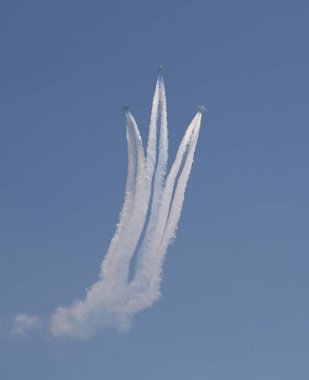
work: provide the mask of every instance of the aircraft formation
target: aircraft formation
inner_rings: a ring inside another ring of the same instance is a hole
[[[199,111],[199,112],[204,113],[207,109],[205,105],[198,105],[197,107]],[[126,112],[129,110],[130,106],[129,104],[124,104],[123,108],[121,109]],[[158,67],[158,71],[160,74],[163,70],[163,64],[160,64]]]

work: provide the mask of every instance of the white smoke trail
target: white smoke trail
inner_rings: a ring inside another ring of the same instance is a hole
[[[188,127],[179,147],[176,157],[169,174],[166,179],[166,171],[168,156],[168,142],[167,119],[165,90],[162,75],[157,80],[152,106],[146,157],[144,157],[144,148],[137,125],[131,113],[126,112],[127,128],[128,158],[128,172],[124,202],[115,234],[112,240],[106,256],[101,266],[101,275],[99,280],[91,286],[86,295],[85,300],[77,302],[70,307],[59,307],[52,316],[51,331],[54,336],[69,336],[82,338],[90,336],[99,329],[109,325],[113,325],[121,329],[127,328],[134,314],[150,305],[159,298],[162,268],[167,249],[175,234],[180,216],[186,187],[192,165],[201,122],[201,112],[197,114]],[[132,281],[128,282],[130,263],[142,234],[151,199],[149,218],[136,265],[135,275]],[[159,151],[157,156],[157,132],[160,111]],[[178,181],[174,192],[175,183],[178,176]]]
[[[91,335],[101,326],[107,325],[115,321],[115,313],[121,304],[126,290],[125,277],[129,264],[126,254],[126,249],[135,242],[131,235],[135,226],[131,223],[140,215],[141,203],[139,200],[143,191],[144,165],[145,162],[142,141],[137,126],[133,117],[130,113],[126,113],[127,127],[128,159],[128,173],[126,187],[124,204],[120,216],[115,235],[112,239],[108,252],[101,266],[101,276],[99,280],[91,286],[87,293],[84,301],[78,301],[71,307],[59,307],[52,316],[51,327],[51,331],[54,336],[66,335],[83,338]]]
[[[129,223],[130,227],[127,232],[126,236],[123,240],[123,248],[121,256],[121,273],[118,273],[117,280],[118,284],[126,285],[129,277],[130,262],[135,252],[136,247],[141,236],[146,219],[152,188],[152,180],[156,162],[157,152],[156,141],[159,104],[161,92],[161,81],[159,76],[157,81],[154,95],[152,105],[149,133],[147,148],[147,156],[144,158],[142,141],[135,121],[131,113],[127,111],[127,119],[135,132],[137,145],[137,164],[135,200],[133,210],[131,214]]]
[[[183,201],[180,196],[184,196],[185,187],[183,184],[188,178],[192,164],[196,143],[201,121],[201,114],[197,113],[187,129],[179,148],[176,157],[166,181],[156,226],[149,234],[148,239],[145,243],[146,245],[139,258],[135,277],[130,285],[132,289],[133,296],[126,307],[128,311],[142,309],[152,304],[154,300],[158,299],[160,295],[161,269],[163,264],[164,254],[171,240],[176,229],[180,214],[175,215],[175,209],[181,211]],[[173,201],[171,208],[170,206],[175,182],[185,155],[187,148],[188,150],[184,165],[178,181]]]
[[[185,192],[192,167],[197,143],[198,140],[201,122],[201,113],[199,113],[197,123],[194,129],[189,148],[186,160],[178,181],[170,211],[167,223],[165,230],[158,253],[157,261],[160,267],[160,272],[157,280],[155,284],[160,282],[160,276],[161,276],[163,260],[169,245],[175,237],[175,233],[178,227],[178,223],[180,218],[183,205]]]
[[[192,134],[190,137],[189,146],[186,160],[178,181],[170,211],[167,223],[161,244],[165,245],[165,241],[168,243],[174,236],[175,231],[176,231],[182,208],[184,200],[184,196],[187,184],[191,170],[193,162],[194,155],[199,134],[201,122],[201,114],[202,113],[198,112],[192,123],[194,129]],[[166,195],[171,193],[167,187],[166,191]]]
[[[127,114],[127,125],[126,132],[128,151],[128,172],[126,184],[124,204],[120,213],[119,221],[116,228],[116,231],[112,239],[106,256],[102,263],[102,277],[107,278],[109,272],[113,272],[111,267],[113,264],[111,263],[116,261],[114,256],[122,242],[122,240],[129,225],[130,216],[132,212],[134,206],[135,194],[135,180],[136,172],[137,150],[137,141],[139,141],[140,137],[130,122]]]
[[[163,192],[167,166],[168,156],[168,138],[167,119],[167,115],[166,98],[163,78],[160,74],[159,80],[160,90],[160,110],[161,112],[160,117],[161,121],[160,128],[159,151],[157,166],[154,178],[153,191],[152,203],[150,213],[149,221],[148,225],[145,239],[147,244],[148,237],[152,232],[157,222]]]
[[[126,113],[128,133],[128,151],[129,157],[128,177],[124,204],[117,230],[110,247],[101,267],[101,278],[88,290],[85,300],[76,302],[71,308],[61,307],[57,309],[52,318],[51,332],[55,335],[69,335],[81,337],[89,335],[101,325],[117,320],[126,298],[126,288],[130,262],[141,234],[146,218],[151,191],[152,179],[156,161],[156,140],[159,98],[160,94],[160,82],[158,78],[152,106],[147,152],[147,157],[145,161],[143,145],[137,125],[131,113]],[[134,198],[129,194],[134,187]],[[131,177],[135,174],[134,185]],[[97,318],[97,315],[103,316]],[[91,320],[91,329],[89,324]]]
[[[114,281],[124,286],[126,282],[126,273],[128,272],[130,260],[134,252],[144,225],[148,203],[146,198],[145,200],[145,186],[144,182],[145,172],[145,162],[143,145],[140,134],[135,121],[131,113],[127,111],[127,122],[133,133],[136,148],[135,152],[136,156],[136,169],[134,199],[124,230],[123,235],[115,253],[106,258],[108,265],[111,261],[114,266],[107,265],[103,263],[102,271],[103,275],[103,279]]]
[[[137,267],[139,266],[140,258],[149,248],[152,243],[152,238],[158,222],[158,217],[163,194],[165,181],[168,157],[168,138],[167,121],[166,98],[163,78],[161,74],[158,79],[159,89],[160,122],[159,152],[156,170],[154,175],[153,192],[150,213],[145,235],[138,255]],[[134,283],[136,284],[136,275]]]
[[[129,264],[133,255],[144,225],[147,213],[151,190],[151,183],[156,160],[156,142],[158,111],[160,92],[160,78],[158,78],[152,104],[151,116],[147,149],[147,157],[145,161],[142,139],[136,123],[131,113],[126,111],[127,128],[129,132],[128,145],[128,157],[129,162],[127,186],[125,200],[117,230],[111,243],[107,255],[103,261],[101,271],[103,279],[115,280],[115,273],[117,274],[116,280],[119,285],[121,279],[126,282],[129,271]],[[131,192],[132,187],[135,190],[133,195]],[[131,180],[135,177],[135,181]],[[133,143],[135,148],[133,150]]]
[[[156,162],[156,154],[157,128],[158,112],[160,92],[160,76],[156,82],[156,86],[152,104],[150,123],[149,130],[148,141],[147,145],[146,160],[145,167],[146,165],[145,179],[146,185],[151,187],[152,178]],[[146,189],[151,191],[148,188]]]
[[[136,236],[140,236],[145,222],[149,205],[152,189],[153,174],[155,169],[157,154],[157,131],[158,117],[160,97],[162,92],[161,85],[162,80],[160,76],[157,81],[154,95],[152,105],[148,139],[146,157],[144,160],[144,172],[137,176],[136,182],[140,184],[141,188],[141,191],[135,193],[136,205],[134,211],[137,212],[140,217],[137,224],[133,216],[131,218],[130,223],[136,233]],[[134,250],[138,242],[138,237],[131,246],[131,249],[126,252],[128,258],[131,259],[134,253]],[[127,281],[129,272],[129,268],[128,267],[126,278]],[[130,115],[134,125],[136,124],[131,114]],[[140,167],[142,164],[141,160],[137,160]],[[129,240],[133,240],[131,236]]]
[[[163,78],[161,74],[159,77],[160,101],[160,116],[161,122],[160,127],[159,152],[156,171],[154,176],[153,193],[152,204],[150,213],[149,226],[150,230],[155,225],[161,201],[166,173],[167,164],[168,160],[168,140],[167,117],[167,111],[165,90]]]

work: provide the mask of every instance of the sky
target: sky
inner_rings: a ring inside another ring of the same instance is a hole
[[[309,378],[309,333],[308,180],[309,141],[308,120],[309,51],[308,1],[184,1],[126,2],[65,0],[43,1],[2,0],[0,4],[0,285],[0,377],[7,380],[24,379],[65,380],[69,379],[150,380],[198,379],[215,380],[288,380]],[[204,117],[176,241],[169,249],[164,268],[161,299],[150,308],[137,315],[131,330],[123,335],[108,329],[85,341],[51,337],[45,326],[24,334],[12,334],[12,320],[18,313],[31,313],[46,322],[57,306],[70,304],[84,295],[85,290],[95,281],[118,219],[125,184],[127,161],[123,104],[130,103],[144,139],[147,135],[151,103],[157,75],[156,69],[160,62],[164,64],[170,140],[170,159],[174,156],[184,132],[195,113],[197,104],[205,103],[208,109]]]

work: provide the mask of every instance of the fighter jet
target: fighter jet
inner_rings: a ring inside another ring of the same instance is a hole
[[[126,110],[127,112],[130,107],[130,105],[129,104],[125,104],[122,109],[122,110],[126,112]]]
[[[162,72],[163,70],[163,64],[160,64],[158,68],[158,72]]]
[[[196,107],[200,110],[198,111],[202,113],[205,112],[207,110],[205,105],[200,105]]]

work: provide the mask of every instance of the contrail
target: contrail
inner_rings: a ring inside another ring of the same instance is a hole
[[[160,87],[160,75],[157,81],[152,105],[150,122],[148,139],[146,157],[146,161],[145,165],[146,167],[145,180],[150,187],[152,180],[156,162],[156,150],[157,132],[158,110],[159,105]]]
[[[120,214],[119,221],[116,228],[116,231],[112,239],[106,256],[102,263],[102,278],[108,278],[108,274],[115,272],[110,268],[116,260],[117,251],[122,244],[122,240],[128,229],[130,219],[134,205],[135,197],[135,179],[136,173],[137,149],[137,145],[140,140],[140,136],[133,127],[127,114],[127,126],[126,131],[128,151],[128,172],[126,184],[124,203]]]
[[[132,311],[137,309],[146,307],[153,303],[160,295],[161,269],[163,264],[164,256],[168,246],[172,239],[176,230],[183,202],[183,198],[193,160],[194,153],[201,121],[201,115],[199,111],[190,124],[182,140],[170,172],[167,178],[157,219],[157,223],[155,229],[151,230],[149,234],[148,239],[144,241],[145,245],[137,263],[136,275],[130,285],[132,289],[132,294],[136,297],[132,297],[129,304],[127,305],[127,309]],[[188,150],[184,165],[178,181],[172,205],[170,207],[175,182],[185,155],[187,148]]]
[[[190,174],[193,162],[200,129],[201,121],[201,113],[199,112],[196,125],[193,132],[186,161],[178,181],[172,205],[171,206],[168,220],[158,253],[158,261],[161,266],[160,273],[162,270],[162,266],[163,260],[167,250],[168,246],[175,237],[175,234],[181,214],[181,212],[183,205],[185,192]]]
[[[124,225],[122,240],[118,239],[119,244],[114,254],[107,254],[106,261],[104,260],[102,267],[102,278],[114,282],[115,278],[118,284],[126,282],[126,273],[128,270],[131,256],[133,255],[141,233],[143,228],[147,210],[147,199],[145,199],[145,186],[144,182],[145,172],[145,161],[142,140],[135,121],[131,113],[127,112],[126,116],[128,129],[132,131],[134,137],[135,147],[135,158],[130,159],[136,163],[136,170],[134,188],[134,196],[132,206]],[[134,153],[128,149],[129,154]],[[112,262],[112,266],[108,265]]]
[[[165,92],[164,81],[162,75],[160,75],[159,78],[160,99],[160,122],[161,120],[160,129],[159,148],[159,152],[156,171],[154,177],[153,192],[152,203],[150,213],[150,218],[148,226],[151,230],[156,223],[157,215],[159,210],[164,187],[168,158],[168,140],[167,117],[166,97]]]
[[[137,170],[136,180],[135,205],[130,221],[131,229],[128,236],[125,252],[126,257],[123,262],[125,262],[123,279],[127,282],[129,276],[130,262],[135,252],[136,247],[140,239],[146,220],[152,189],[152,181],[156,163],[157,153],[157,138],[158,116],[161,91],[161,83],[160,76],[157,81],[154,95],[152,105],[148,140],[146,156],[145,158],[140,152],[137,157],[137,165],[140,170]],[[132,125],[139,135],[139,132],[135,121],[132,115],[128,111],[127,115],[130,118]],[[143,149],[141,145],[141,150]]]
[[[137,270],[140,265],[141,258],[152,244],[153,236],[157,227],[159,213],[161,205],[164,189],[167,165],[168,157],[168,139],[167,120],[166,99],[164,83],[162,75],[159,75],[158,81],[159,87],[159,93],[160,95],[159,100],[160,122],[159,153],[156,170],[154,175],[153,192],[150,213],[149,219],[142,244],[139,252],[138,253]],[[137,284],[138,273],[136,273],[134,279],[133,284]]]
[[[129,111],[126,112],[128,152],[128,172],[124,203],[123,208],[120,214],[120,219],[114,236],[112,240],[105,259],[102,264],[101,271],[103,279],[107,279],[111,276],[114,277],[115,271],[119,272],[115,267],[111,269],[111,265],[123,268],[122,272],[129,271],[129,265],[130,259],[134,252],[144,225],[151,191],[151,183],[156,160],[156,142],[158,111],[160,91],[160,76],[157,81],[152,106],[147,149],[147,159],[145,160],[142,140],[135,119]]]
[[[126,115],[128,154],[128,171],[124,201],[115,233],[112,239],[107,253],[102,263],[99,280],[93,284],[87,292],[84,300],[75,302],[71,307],[58,307],[52,316],[50,329],[53,336],[68,336],[80,338],[87,338],[104,327],[112,325],[121,330],[128,328],[132,319],[137,312],[149,306],[159,298],[162,269],[167,249],[174,237],[181,213],[186,188],[192,165],[201,123],[202,111],[197,113],[188,127],[181,142],[169,174],[166,176],[168,157],[168,139],[166,98],[163,78],[160,73],[157,81],[152,104],[148,139],[145,157],[142,139],[133,115],[127,110]],[[141,241],[133,278],[129,281],[129,268],[139,242]]]

